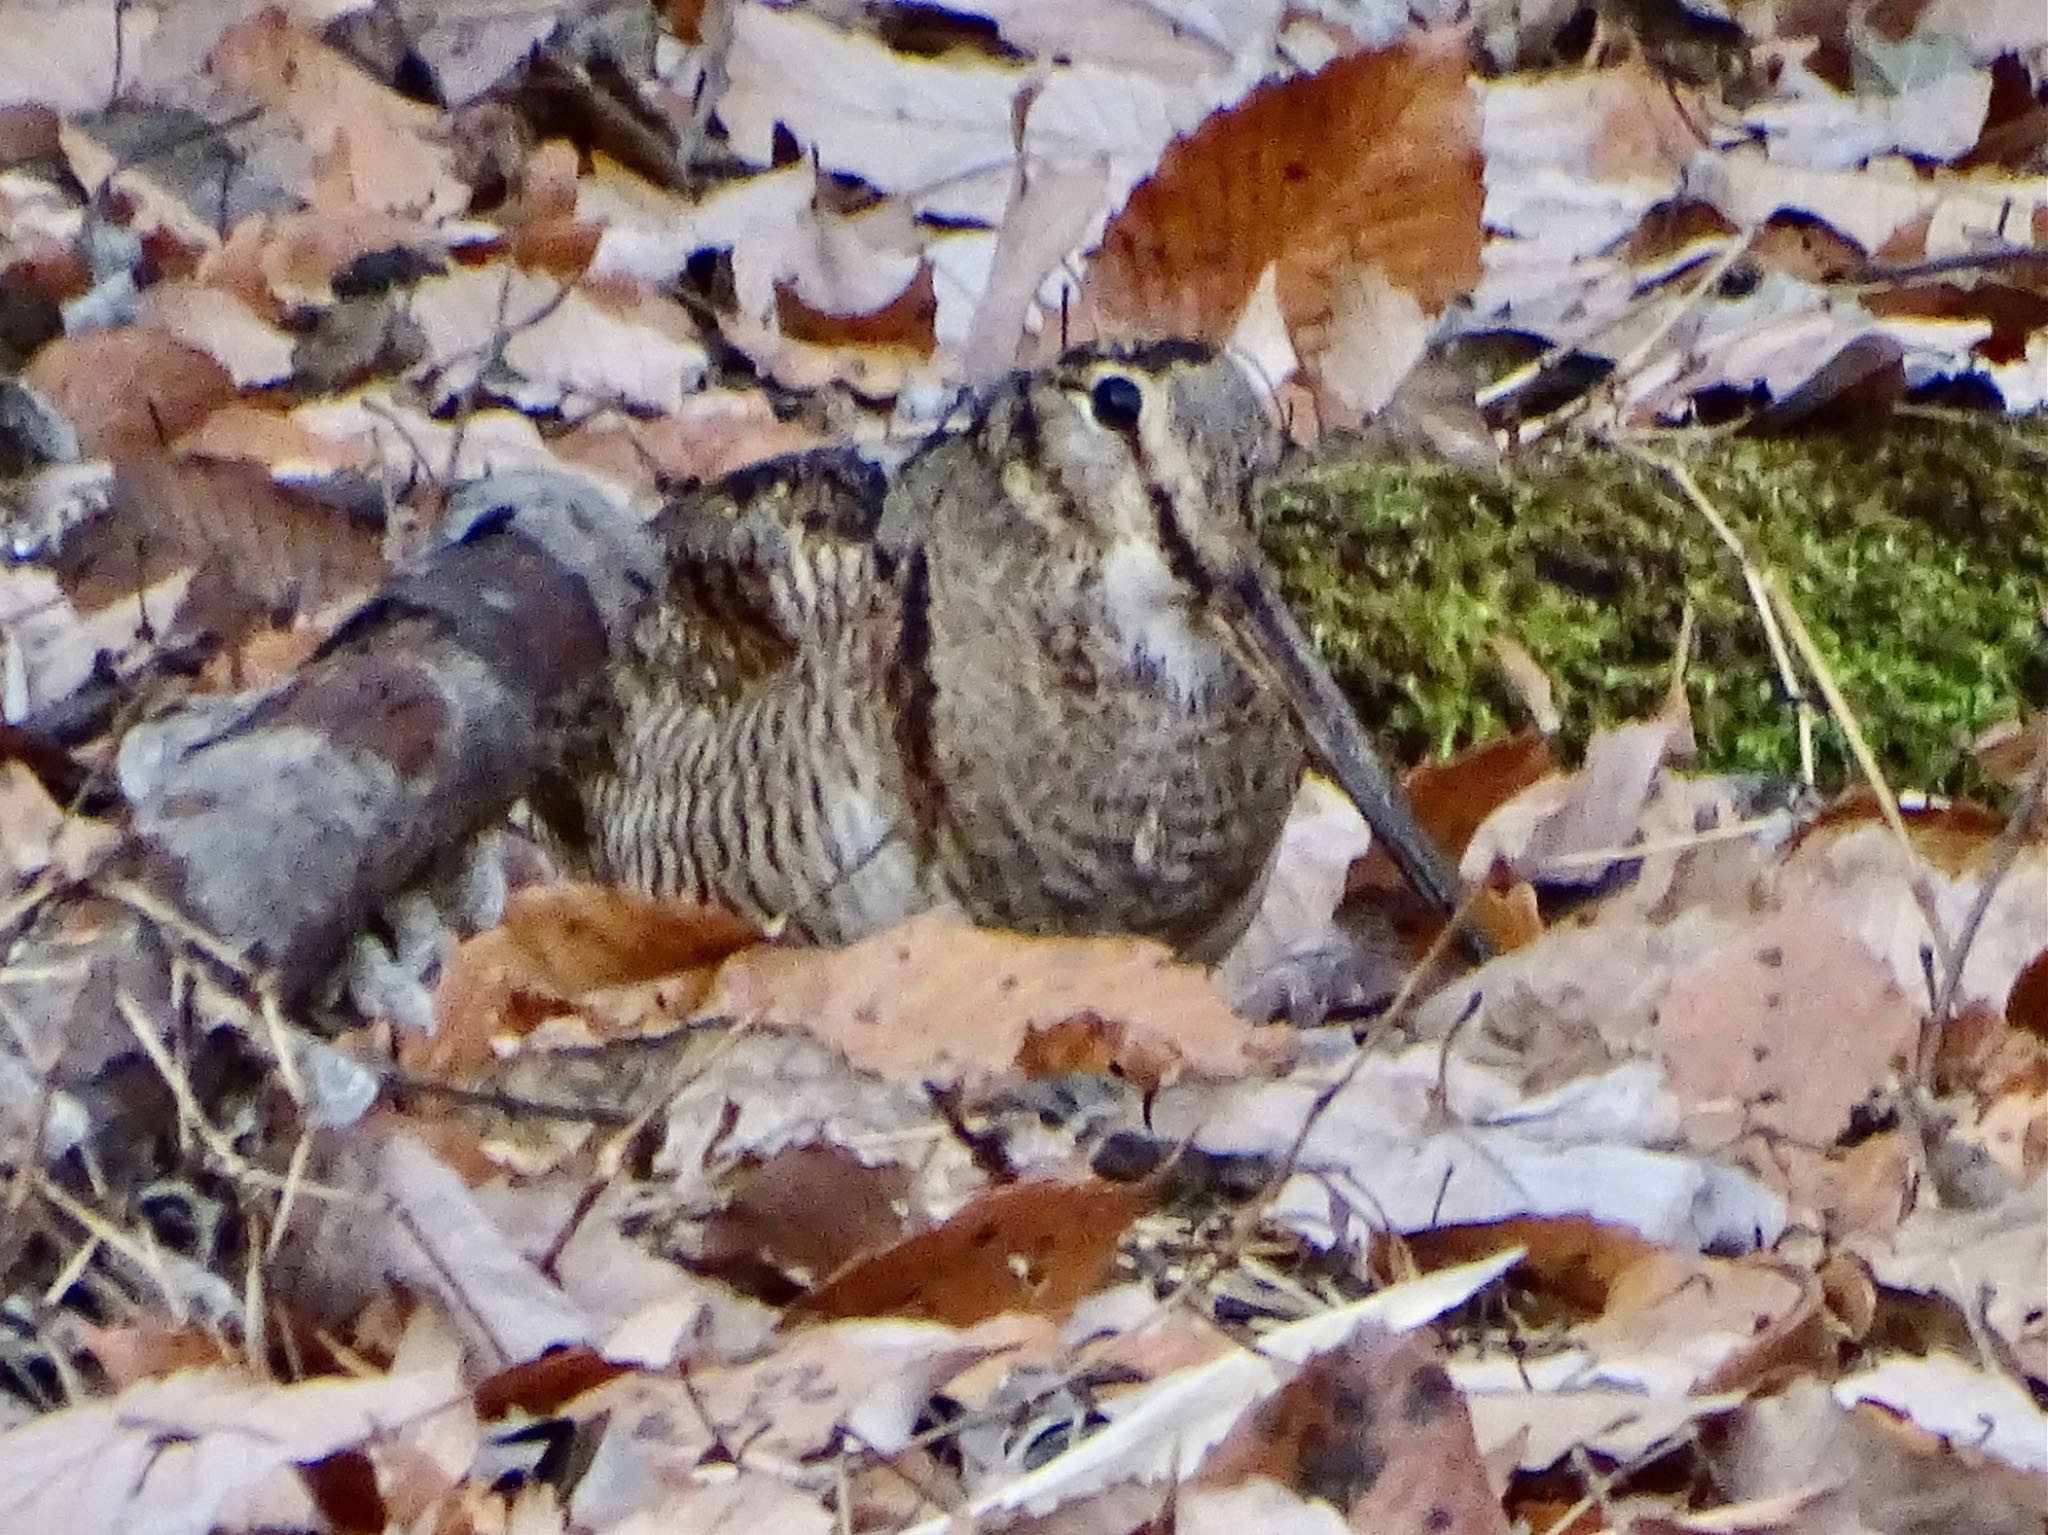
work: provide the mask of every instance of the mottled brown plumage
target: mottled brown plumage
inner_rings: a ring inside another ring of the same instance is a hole
[[[614,675],[616,714],[543,801],[595,873],[653,891],[711,899],[822,940],[846,940],[933,904],[952,902],[977,922],[1035,932],[1131,932],[1157,936],[1192,956],[1213,957],[1241,931],[1259,892],[1310,741],[1439,901],[1452,886],[1266,582],[1251,520],[1253,483],[1278,457],[1276,429],[1235,365],[1189,346],[1167,345],[1125,355],[1089,350],[994,386],[963,429],[938,436],[889,479],[851,453],[825,452],[771,463],[679,500],[657,520],[670,580]]]

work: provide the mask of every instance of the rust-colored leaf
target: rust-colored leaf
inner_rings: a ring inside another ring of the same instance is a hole
[[[556,1410],[563,1404],[628,1372],[625,1367],[611,1362],[589,1347],[577,1346],[555,1349],[507,1368],[478,1383],[472,1394],[479,1419],[486,1422],[497,1421],[516,1411],[531,1416],[543,1416]]]
[[[1393,48],[1342,56],[1318,72],[1267,84],[1169,147],[1158,168],[1110,223],[1076,309],[1112,336],[1195,336],[1224,341],[1268,264],[1277,266],[1279,304],[1291,330],[1326,321],[1351,274],[1373,268],[1432,313],[1473,284],[1479,275],[1481,188],[1475,107],[1468,93],[1464,34],[1445,32],[1419,36]]]
[[[1337,1509],[1352,1530],[1377,1535],[1505,1535],[1508,1525],[1488,1482],[1463,1399],[1430,1345],[1419,1336],[1367,1328],[1340,1347],[1315,1356],[1275,1394],[1248,1411],[1204,1462],[1197,1480],[1203,1485],[1236,1485],[1259,1476]]]
[[[596,885],[569,882],[519,891],[512,899],[500,926],[463,942],[436,996],[437,1033],[430,1039],[409,1040],[405,1051],[410,1065],[435,1074],[464,1075],[477,1071],[493,1058],[497,1038],[522,1035],[594,992],[657,981],[665,983],[660,1005],[665,1017],[686,1015],[710,981],[712,965],[759,939],[756,929],[728,911]],[[646,1017],[648,1008],[613,1008],[607,1014],[614,1024],[623,1016]]]
[[[777,1027],[808,1030],[841,1050],[858,1066],[890,1077],[945,1081],[1007,1079],[1027,1060],[1103,1058],[1134,1081],[1153,1086],[1189,1069],[1226,1075],[1244,1071],[1266,1053],[1254,1030],[1229,1009],[1206,970],[1177,961],[1158,943],[1132,938],[1054,939],[977,930],[954,914],[936,909],[840,950],[760,947],[724,964],[702,1009],[707,1013]],[[1082,1018],[1095,1020],[1037,1046],[1032,1036]]]
[[[784,336],[817,346],[901,349],[921,358],[929,356],[936,344],[935,322],[938,309],[931,264],[921,263],[910,281],[893,300],[871,313],[850,315],[828,314],[805,303],[790,283],[776,284],[777,322]]]
[[[1016,1184],[983,1195],[942,1225],[857,1259],[824,1282],[791,1309],[793,1317],[901,1316],[966,1326],[1012,1310],[1059,1319],[1104,1282],[1125,1227],[1151,1202],[1145,1186],[1044,1180]]]
[[[130,326],[56,338],[40,349],[23,373],[23,381],[44,395],[76,428],[88,456],[122,457],[149,453],[161,448],[237,394],[229,373],[210,357],[152,326]]]

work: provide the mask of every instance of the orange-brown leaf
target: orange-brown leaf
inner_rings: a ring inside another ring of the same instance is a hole
[[[1112,336],[1189,335],[1224,341],[1267,265],[1278,264],[1278,300],[1291,328],[1327,317],[1346,274],[1373,267],[1433,313],[1478,280],[1483,193],[1475,106],[1468,93],[1463,33],[1424,34],[1393,48],[1345,55],[1315,73],[1267,84],[1169,147],[1153,177],[1139,186],[1108,227],[1077,308]]]
[[[819,1317],[902,1316],[966,1327],[1005,1312],[1027,1312],[1059,1320],[1100,1285],[1109,1272],[1122,1232],[1152,1199],[1145,1186],[1045,1180],[1014,1184],[983,1195],[943,1224],[852,1262],[799,1301],[792,1314]]]

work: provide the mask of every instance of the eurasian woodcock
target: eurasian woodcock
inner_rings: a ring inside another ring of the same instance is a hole
[[[1457,885],[1278,595],[1256,546],[1254,487],[1279,458],[1280,432],[1234,362],[1186,343],[1130,350],[1086,349],[992,386],[962,428],[937,435],[890,477],[851,451],[830,450],[769,462],[677,499],[655,521],[669,582],[613,673],[610,715],[533,803],[592,873],[646,890],[712,900],[823,941],[844,941],[948,901],[979,923],[1038,933],[1132,932],[1161,938],[1192,958],[1215,958],[1244,929],[1261,891],[1307,752],[1353,797],[1413,884],[1448,911]]]

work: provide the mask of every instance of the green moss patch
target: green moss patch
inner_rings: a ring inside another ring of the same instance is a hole
[[[1495,634],[1513,636],[1550,674],[1572,744],[1596,726],[1642,715],[1664,696],[1687,603],[1696,625],[1687,683],[1706,767],[1784,773],[1797,771],[1796,726],[1735,558],[1663,475],[1624,453],[1563,445],[1526,454],[1500,478],[1421,458],[1339,456],[1275,488],[1266,499],[1266,542],[1289,598],[1365,714],[1404,757],[1445,752],[1524,721],[1491,647]],[[1688,466],[1759,565],[1775,570],[1823,650],[1886,769],[1903,785],[1962,791],[1975,786],[1963,749],[1977,732],[2023,706],[2048,703],[2048,651],[2039,616],[2048,597],[2048,420],[1900,415],[1854,431],[1771,439],[1667,436],[1656,449]],[[1823,780],[1838,784],[1854,774],[1838,728],[1823,718],[1817,738]]]

